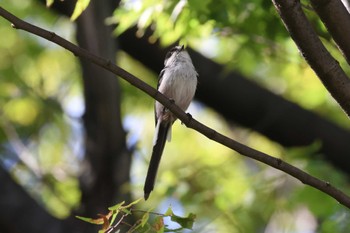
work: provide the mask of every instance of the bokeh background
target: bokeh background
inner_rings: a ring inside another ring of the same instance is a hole
[[[348,178],[350,171],[350,121],[302,57],[283,25],[271,2],[259,0],[246,1],[228,0],[200,0],[160,1],[156,0],[92,1],[86,11],[74,21],[70,19],[76,1],[55,1],[49,8],[44,1],[0,0],[0,5],[21,19],[53,32],[99,55],[109,59],[155,88],[166,50],[174,44],[181,43],[187,45],[199,74],[199,83],[196,97],[188,110],[194,118],[221,133],[249,146],[286,161],[319,178],[328,181],[345,192],[350,193]],[[0,19],[0,194],[0,232],[97,232],[95,227],[74,218],[76,214],[93,217],[120,201],[131,201],[143,196],[143,184],[151,152],[154,129],[153,99],[124,81],[84,60],[80,60],[68,51],[50,42],[25,32],[13,29],[8,21]],[[176,121],[173,130],[172,142],[166,145],[154,191],[148,201],[139,203],[138,208],[163,213],[170,205],[179,216],[195,212],[197,218],[192,232],[284,232],[289,233],[350,232],[349,210],[328,196],[268,166],[244,157],[216,143]],[[306,1],[302,1],[304,10],[323,42],[349,75],[350,70],[328,33]]]

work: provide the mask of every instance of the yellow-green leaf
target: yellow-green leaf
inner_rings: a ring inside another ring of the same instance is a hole
[[[171,220],[177,223],[182,227],[188,229],[192,229],[196,215],[191,213],[187,216],[189,217],[181,217],[174,214],[171,216]]]
[[[141,227],[145,227],[144,226],[147,222],[149,218],[149,213],[148,212],[146,213],[142,216],[141,223]]]
[[[123,201],[113,206],[108,208],[108,209],[112,211],[117,210],[119,210],[125,202],[126,201]]]
[[[158,217],[157,216],[153,225],[154,230],[158,233],[163,233],[164,231],[164,222],[163,217],[159,216]]]
[[[110,211],[110,213],[112,213],[110,220],[110,224],[111,226],[114,222],[119,212],[115,211]]]
[[[164,212],[164,216],[172,216],[174,214],[170,205],[169,207],[165,213]]]
[[[86,217],[78,216],[75,217],[83,221],[94,224],[99,225],[103,224],[104,222],[103,218],[99,218],[95,219]]]
[[[129,208],[134,205],[138,203],[139,201],[143,199],[144,198],[140,198],[136,200],[125,206],[122,207],[125,208]]]
[[[73,21],[77,19],[88,6],[90,2],[90,0],[78,0],[75,6],[74,11],[70,19]]]
[[[49,7],[54,3],[54,0],[46,0],[46,6]]]

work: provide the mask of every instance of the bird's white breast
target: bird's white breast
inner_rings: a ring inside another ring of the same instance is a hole
[[[185,111],[188,107],[194,96],[196,90],[197,82],[197,73],[194,68],[192,64],[189,64],[185,62],[179,62],[181,63],[167,68],[164,73],[161,83],[159,87],[159,91],[161,92],[169,98],[174,100],[177,105],[183,110]]]

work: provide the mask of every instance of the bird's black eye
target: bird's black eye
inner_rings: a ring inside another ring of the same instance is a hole
[[[174,47],[168,52],[174,53],[174,52],[179,50],[178,46]]]
[[[165,64],[166,66],[167,60],[173,55],[171,54],[178,53],[183,50],[184,50],[184,46],[183,45],[181,46],[176,46],[169,50],[165,57],[164,65]]]
[[[168,51],[165,57],[165,60],[169,59],[171,56],[173,52],[169,51],[169,53]]]

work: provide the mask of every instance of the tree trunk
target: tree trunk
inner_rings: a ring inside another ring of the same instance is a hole
[[[83,76],[83,84],[86,110],[83,119],[86,132],[85,139],[86,151],[81,178],[82,200],[81,204],[83,213],[89,216],[94,216],[98,213],[104,213],[108,207],[121,200],[130,201],[130,194],[121,188],[129,182],[129,175],[131,158],[129,153],[126,148],[125,137],[125,133],[123,129],[120,108],[121,92],[118,80],[113,74],[94,65],[87,61],[81,60],[81,64]],[[105,18],[111,15],[113,11],[117,6],[114,1],[114,5],[110,4],[106,0],[102,5],[98,0],[93,0],[86,11],[80,16],[77,22],[77,39],[80,46],[98,55],[110,59],[114,64],[117,50],[115,41],[112,37],[112,28],[105,25]]]

